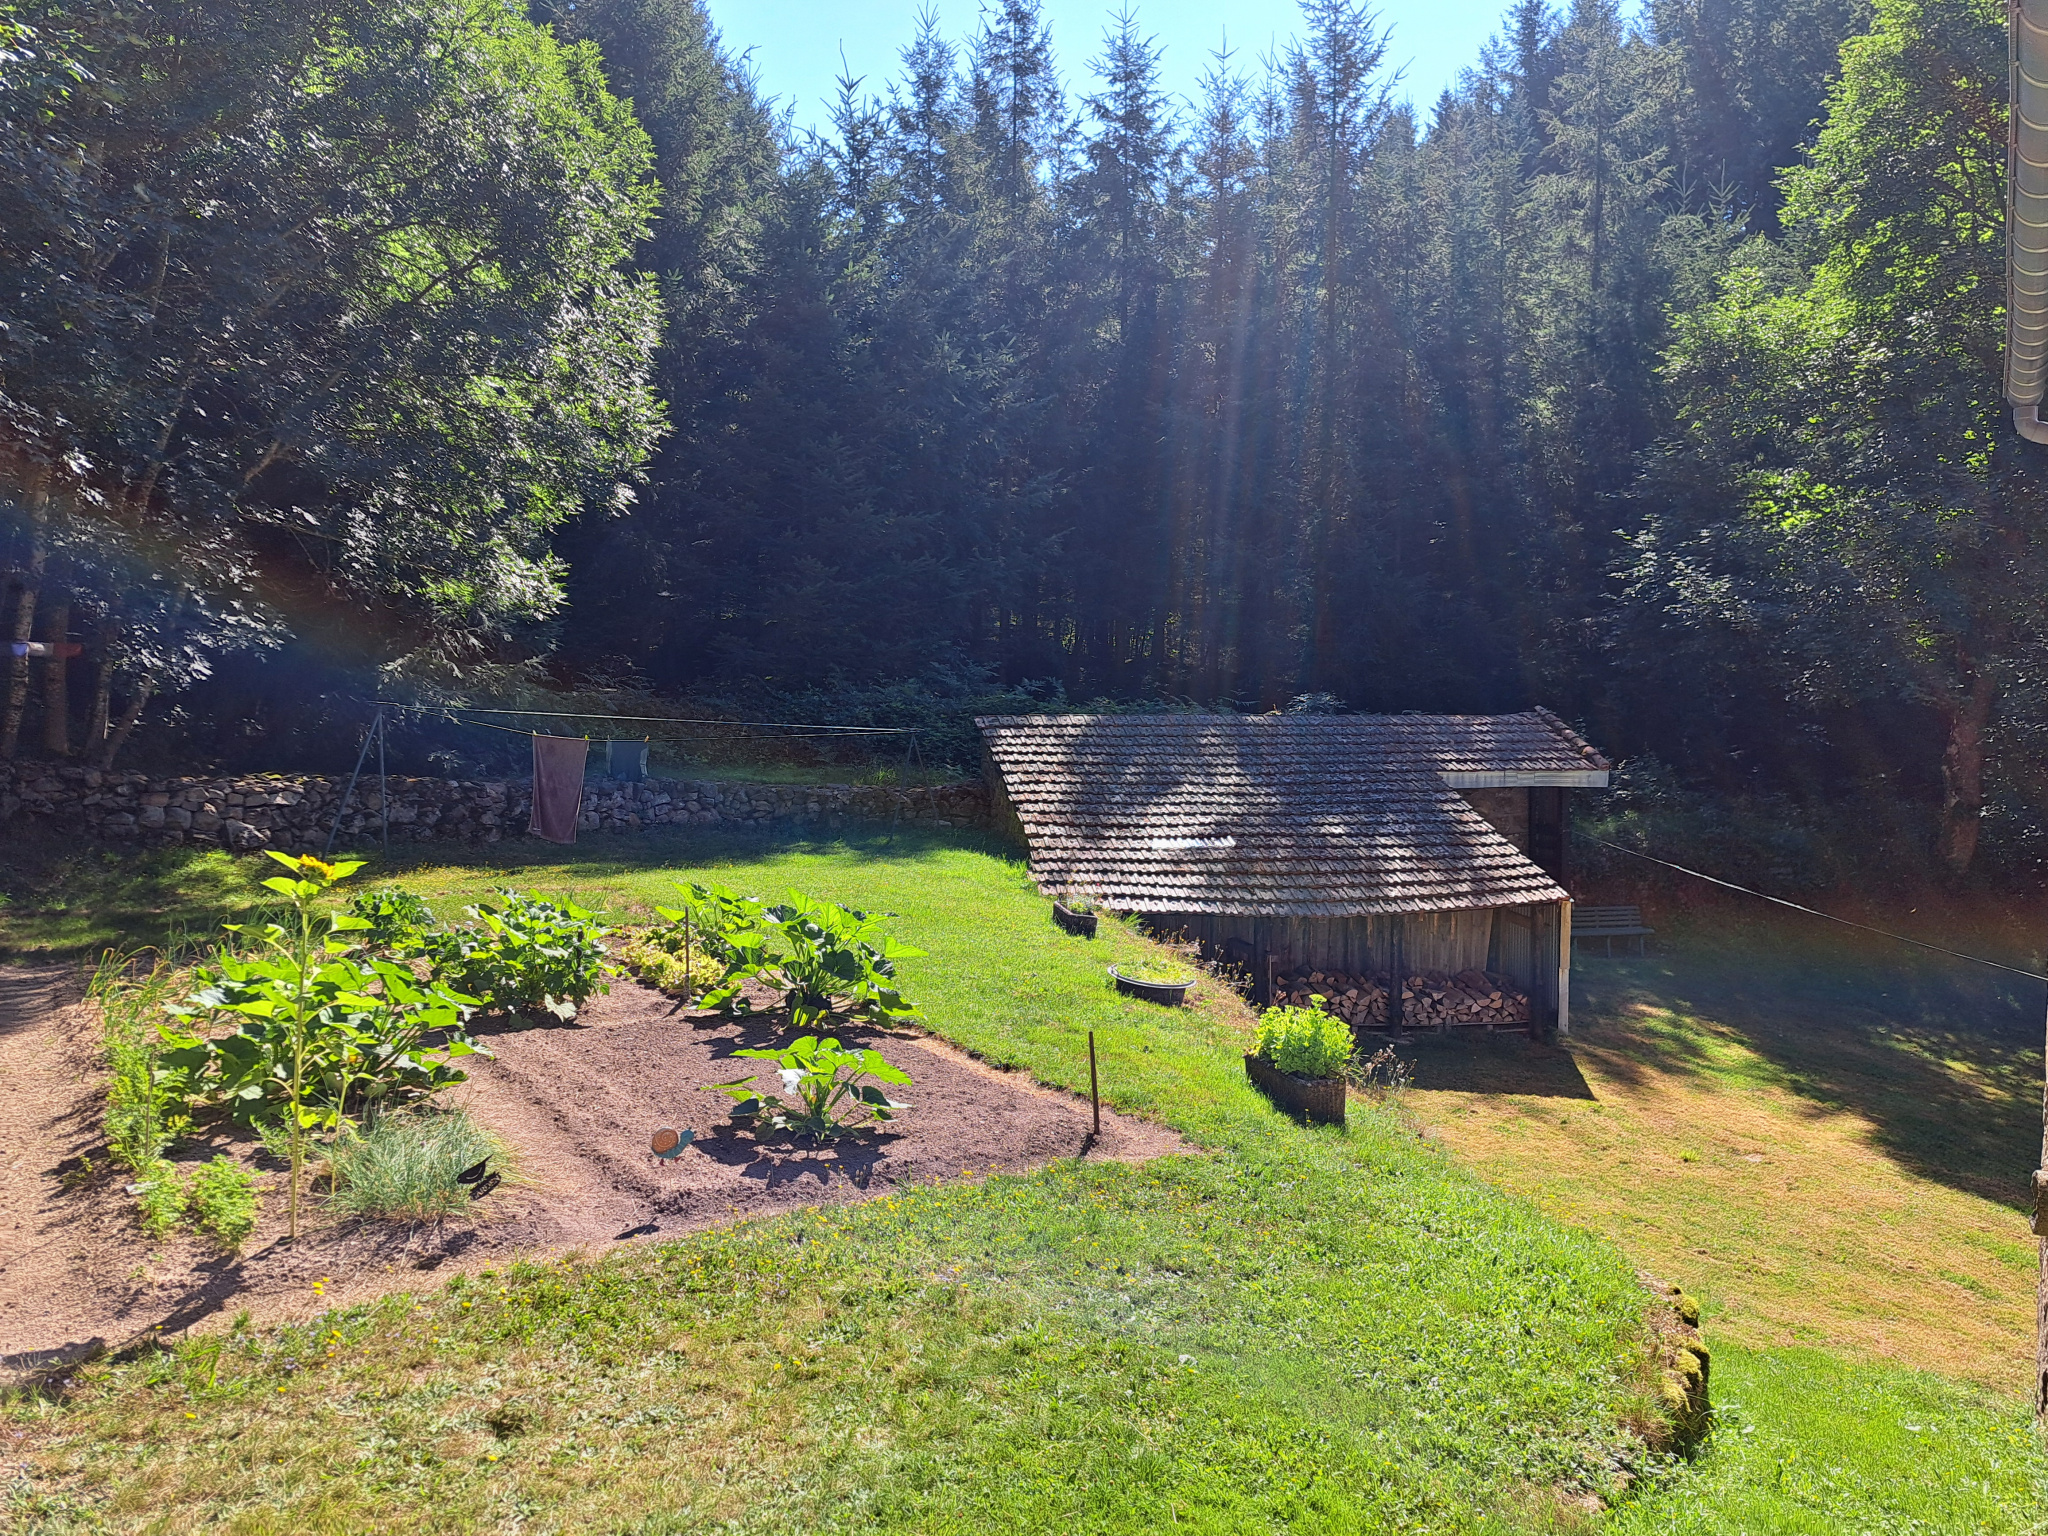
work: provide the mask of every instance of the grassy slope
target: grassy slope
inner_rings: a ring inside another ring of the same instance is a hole
[[[1830,931],[1806,927],[1771,933],[1696,933],[1647,960],[1581,962],[1575,979],[1576,1029],[1569,1053],[1534,1059],[1515,1049],[1424,1058],[1417,1112],[1490,1178],[1615,1241],[1700,1296],[1718,1338],[1757,1346],[1816,1343],[2017,1392],[2029,1378],[2037,1252],[2019,1205],[2040,1143],[2040,997],[1916,959],[1843,946]]]
[[[540,1527],[684,1530],[716,1517],[743,1529],[1436,1529],[1527,1527],[1562,1490],[1604,1488],[1633,1452],[1617,1421],[1637,1403],[1626,1362],[1637,1299],[1620,1255],[1474,1180],[1394,1117],[1364,1110],[1349,1134],[1302,1129],[1276,1116],[1246,1087],[1238,1057],[1249,1019],[1227,995],[1176,1014],[1115,997],[1099,967],[1146,946],[1120,929],[1093,945],[1058,934],[1016,866],[974,848],[910,838],[795,852],[679,839],[598,846],[635,856],[631,867],[583,861],[518,871],[520,880],[624,909],[667,894],[660,853],[768,895],[789,885],[897,914],[895,929],[932,955],[906,966],[906,986],[950,1039],[1069,1087],[1086,1085],[1085,1030],[1097,1030],[1107,1098],[1169,1120],[1218,1156],[1175,1157],[1145,1168],[1064,1164],[1032,1177],[957,1183],[858,1208],[742,1227],[578,1267],[527,1268],[422,1301],[394,1300],[295,1331],[189,1344],[160,1359],[96,1370],[71,1406],[15,1411],[32,1433],[39,1476],[15,1501],[17,1523],[63,1530],[84,1512],[173,1529],[229,1514],[243,1530],[467,1529],[522,1516]],[[481,889],[500,873],[423,869],[408,881],[436,900]]]
[[[529,1270],[415,1302],[398,1299],[301,1330],[191,1346],[158,1360],[99,1372],[72,1407],[16,1409],[41,1449],[11,1508],[21,1529],[75,1529],[98,1512],[125,1526],[174,1508],[165,1529],[230,1512],[241,1530],[477,1527],[504,1522],[645,1531],[693,1529],[719,1515],[747,1530],[1477,1529],[1549,1524],[1555,1507],[1526,1489],[1599,1479],[1627,1387],[1609,1376],[1626,1295],[1611,1252],[1544,1225],[1464,1179],[1390,1120],[1369,1114],[1344,1138],[1278,1123],[1244,1091],[1234,1057],[1245,1021],[1226,1001],[1177,1015],[1118,1001],[1097,986],[1099,962],[1141,948],[1122,932],[1088,947],[1053,931],[1016,871],[969,849],[913,840],[808,851],[683,841],[593,844],[572,861],[417,871],[407,882],[435,897],[470,896],[505,875],[622,909],[666,894],[665,860],[689,861],[761,895],[789,884],[890,910],[933,958],[906,968],[940,1031],[1069,1087],[1086,1083],[1081,1030],[1101,1031],[1106,1094],[1125,1107],[1161,1114],[1230,1158],[1172,1159],[1143,1170],[1071,1166],[694,1239],[590,1266]],[[1504,1104],[1488,1171],[1508,1178],[1518,1147],[1544,1166],[1519,1184],[1547,1202],[1586,1182],[1600,1199],[1570,1210],[1647,1262],[1708,1291],[1722,1429],[1708,1454],[1626,1503],[1611,1522],[1622,1531],[2036,1530],[2048,1485],[2021,1408],[1968,1387],[1810,1349],[1754,1348],[1726,1275],[1645,1239],[1671,1174],[1720,1170],[1706,1160],[1624,1168]],[[1806,1315],[1785,1285],[1785,1326],[1835,1339],[1824,1286]],[[1728,1254],[1771,1234],[1753,1222],[1713,1229],[1705,1245]],[[1710,1040],[1658,1058],[1681,1078],[1729,1046]],[[1644,1000],[1698,986],[1615,967]],[[1648,1221],[1605,1223],[1632,1187]],[[1429,1090],[1414,1099],[1435,1120],[1446,1099]]]

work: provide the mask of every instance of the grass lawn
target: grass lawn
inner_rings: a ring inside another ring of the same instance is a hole
[[[2042,1023],[2039,991],[1851,941],[1815,924],[1779,930],[1698,928],[1649,960],[1580,961],[1570,1051],[1534,1058],[1518,1047],[1424,1054],[1416,1112],[1492,1181],[1529,1196],[1568,1222],[1600,1232],[1701,1298],[1715,1338],[1753,1346],[1820,1345],[2016,1392],[2030,1379],[2038,1250],[2022,1208],[2040,1140]]]
[[[1481,1181],[1405,1115],[1356,1104],[1349,1133],[1301,1128],[1273,1113],[1243,1082],[1247,1012],[1223,994],[1176,1013],[1117,998],[1103,986],[1102,964],[1144,953],[1144,941],[1110,925],[1094,944],[1060,935],[1016,864],[971,840],[902,836],[798,846],[673,834],[404,871],[404,882],[443,905],[511,879],[623,914],[643,910],[685,872],[770,896],[790,886],[895,915],[894,929],[931,956],[904,965],[904,986],[944,1037],[1058,1085],[1086,1087],[1085,1031],[1097,1030],[1107,1099],[1174,1124],[1205,1153],[1132,1168],[1068,1162],[1029,1176],[968,1177],[885,1201],[740,1226],[619,1254],[528,1266],[279,1328],[214,1334],[132,1362],[85,1369],[63,1402],[12,1402],[8,1529],[452,1530],[759,1531],[1466,1531],[1613,1528],[1644,1531],[2035,1530],[2048,1499],[2042,1460],[2012,1398],[1818,1350],[1727,1347],[1708,1318],[1724,1426],[1697,1464],[1647,1468],[1619,1424],[1643,1409],[1632,1362],[1634,1234],[1580,1231]],[[79,913],[10,915],[0,941],[20,946],[121,925],[84,902]],[[184,888],[169,870],[141,924],[176,922]],[[1617,1494],[1622,1472],[1645,1473],[1634,1496],[1603,1518],[1586,1496]]]

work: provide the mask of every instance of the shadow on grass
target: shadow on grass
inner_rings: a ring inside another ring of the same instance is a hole
[[[1396,1048],[1409,1067],[1413,1089],[1532,1096],[1590,1100],[1595,1097],[1570,1050],[1515,1035],[1461,1031],[1443,1035],[1420,1035]]]
[[[2037,1161],[2041,1130],[2043,994],[2033,983],[1838,941],[1826,932],[1796,931],[1772,937],[1746,935],[1738,944],[1704,931],[1648,960],[1595,961],[1575,968],[1575,1023],[1581,1048],[1599,1053],[1602,1070],[1622,1079],[1677,1075],[1790,1092],[1811,1103],[1813,1114],[1850,1111],[1871,1123],[1875,1147],[1912,1173],[2017,1209],[2028,1201],[2027,1174]]]

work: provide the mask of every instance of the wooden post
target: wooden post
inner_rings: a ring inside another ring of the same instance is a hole
[[[1559,903],[1556,1018],[1556,1033],[1560,1038],[1570,1035],[1569,1004],[1570,969],[1572,950],[1572,902],[1568,899]]]
[[[1094,1031],[1090,1030],[1088,1034],[1091,1090],[1091,1101],[1093,1121],[1093,1136],[1100,1137],[1100,1111],[1098,1074]]]

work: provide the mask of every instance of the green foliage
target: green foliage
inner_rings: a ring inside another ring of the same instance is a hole
[[[676,931],[700,920],[708,924],[708,951],[723,967],[723,976],[703,998],[704,1006],[743,1013],[752,1007],[741,989],[747,981],[758,981],[780,992],[796,1029],[810,1029],[835,1011],[879,1022],[908,1020],[918,1016],[896,986],[898,961],[923,957],[924,952],[886,935],[878,918],[839,904],[816,900],[793,890],[782,904],[771,906],[718,886],[690,886],[685,908],[658,908],[672,925],[662,944],[673,946]]]
[[[178,1168],[170,1162],[160,1159],[145,1168],[134,1186],[141,1227],[149,1237],[161,1240],[177,1230],[185,1218],[188,1199],[187,1188]]]
[[[1130,979],[1171,985],[1191,982],[1195,977],[1194,966],[1178,960],[1148,956],[1139,960],[1122,962],[1116,966],[1117,971]]]
[[[498,905],[480,904],[465,909],[473,921],[467,926],[447,929],[425,936],[424,951],[433,964],[436,979],[486,1007],[512,1011],[537,1007],[568,1021],[591,995],[609,991],[607,953],[602,942],[607,932],[589,912],[569,902],[556,903],[533,893],[500,888]]]
[[[460,1029],[472,1000],[420,982],[407,967],[387,960],[358,965],[349,935],[366,926],[362,917],[319,915],[315,905],[333,885],[361,868],[360,861],[326,862],[269,850],[267,856],[290,871],[262,884],[291,904],[292,924],[266,923],[247,955],[226,955],[194,976],[199,989],[168,1013],[205,1024],[224,1014],[238,1019],[238,1029],[218,1039],[198,1029],[166,1030],[162,1067],[187,1095],[226,1105],[241,1118],[266,1118],[283,1109],[290,1137],[289,1234],[296,1240],[305,1131],[316,1126],[335,1133],[346,1124],[351,1104],[438,1091],[464,1077],[447,1063],[478,1051]]]
[[[188,1205],[193,1224],[213,1238],[222,1250],[235,1253],[256,1227],[259,1204],[255,1175],[229,1157],[220,1155],[196,1169],[189,1184]]]
[[[330,1207],[345,1214],[403,1221],[435,1220],[467,1211],[474,1205],[467,1186],[458,1182],[455,1175],[486,1159],[505,1160],[505,1150],[462,1109],[450,1107],[382,1115],[369,1127],[347,1131],[338,1139],[330,1153],[335,1182]]]
[[[1352,1027],[1324,1010],[1319,996],[1310,1007],[1275,1007],[1264,1010],[1258,1021],[1255,1053],[1281,1070],[1304,1078],[1326,1078],[1342,1073],[1354,1050]]]
[[[361,920],[364,926],[357,931],[358,941],[369,948],[407,955],[425,953],[430,935],[438,926],[438,920],[430,908],[415,894],[400,887],[386,887],[376,891],[360,893],[351,898],[348,908],[351,915]]]
[[[654,279],[621,270],[655,211],[650,145],[625,104],[606,90],[595,48],[568,45],[496,0],[396,0],[392,4],[27,0],[23,21],[57,24],[76,73],[43,69],[0,95],[0,179],[18,192],[0,226],[0,416],[17,448],[7,483],[54,482],[44,535],[61,554],[68,585],[113,619],[114,657],[135,683],[204,676],[210,656],[282,634],[299,616],[258,571],[340,585],[355,602],[405,610],[436,639],[495,634],[557,606],[561,568],[548,534],[584,509],[619,509],[662,426],[649,372],[661,307]]]
[[[770,1061],[776,1065],[781,1091],[760,1091],[751,1086],[760,1076],[712,1086],[737,1100],[733,1118],[761,1119],[774,1129],[825,1138],[842,1134],[870,1120],[887,1121],[907,1105],[893,1100],[867,1079],[898,1085],[910,1085],[912,1078],[871,1049],[843,1047],[836,1038],[804,1035],[782,1050],[746,1049],[734,1053],[737,1057]]]
[[[137,957],[111,949],[103,954],[88,988],[88,996],[101,1010],[103,1047],[109,1072],[104,1130],[112,1160],[139,1175],[154,1166],[188,1123],[186,1104],[172,1074],[168,1080],[161,1066],[161,1040],[155,1023],[176,981],[176,971],[160,958],[140,978],[132,975]]]
[[[2007,66],[2002,9],[1984,0],[1879,0],[1871,33],[1848,42],[1813,154],[1784,176],[1786,241],[1742,246],[1714,294],[1677,318],[1664,368],[1678,409],[1676,432],[1647,459],[1635,498],[1647,511],[1628,566],[1618,624],[1668,697],[1736,697],[1759,680],[1820,720],[1854,711],[1887,724],[1864,727],[1893,774],[1940,778],[1942,807],[1934,851],[1957,873],[1972,863],[1986,806],[1986,778],[2000,773],[2037,798],[2041,787],[1985,745],[1996,728],[2030,739],[2048,728],[2034,681],[2048,662],[2048,630],[2038,623],[2038,594],[2048,579],[2038,458],[2013,437],[2000,396]]]
[[[274,1119],[290,1100],[295,1057],[304,1083],[302,1124],[332,1134],[374,1102],[388,1105],[437,1093],[467,1078],[453,1062],[482,1052],[463,1030],[475,999],[418,979],[406,965],[388,960],[359,961],[342,946],[301,976],[292,960],[273,951],[249,957],[227,957],[195,974],[195,991],[166,1011],[199,1027],[163,1031],[162,1071],[197,1102],[222,1106],[241,1121]],[[234,1019],[238,1028],[224,1036],[204,1033],[204,1026],[224,1016]],[[295,1026],[294,1004],[303,993],[307,1010],[303,1031]]]

